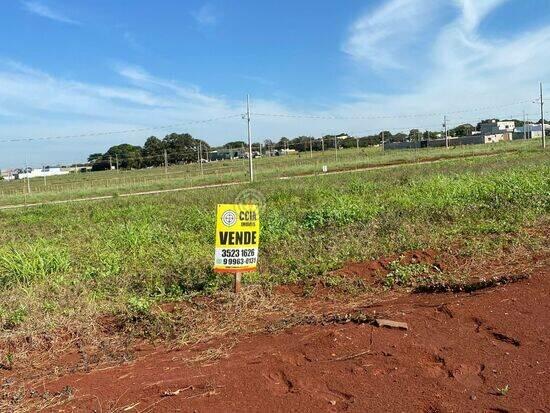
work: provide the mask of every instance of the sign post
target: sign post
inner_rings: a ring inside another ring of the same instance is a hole
[[[234,273],[233,289],[236,294],[240,291],[242,273],[247,272],[255,271],[257,267],[259,240],[259,209],[257,205],[249,204],[218,204],[216,216],[216,231],[214,271],[221,273]]]

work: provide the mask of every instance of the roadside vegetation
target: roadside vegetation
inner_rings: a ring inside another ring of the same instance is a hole
[[[172,164],[166,169],[162,166],[136,170],[126,169],[80,173],[44,178],[35,178],[28,180],[4,181],[0,182],[0,207],[18,204],[25,204],[100,196],[116,196],[121,194],[209,185],[232,182],[248,182],[248,167],[246,158],[200,164],[196,162],[185,164]],[[515,151],[537,151],[540,143],[536,141],[517,141],[488,145],[475,145],[456,147],[447,150],[443,148],[428,148],[408,150],[392,150],[382,151],[380,147],[354,148],[341,149],[337,151],[328,148],[324,151],[295,153],[291,155],[255,159],[255,176],[258,181],[284,177],[312,174],[322,174],[322,167],[326,166],[329,172],[350,170],[396,164],[429,162],[433,160],[440,159],[494,155]]]
[[[165,335],[183,338],[192,335],[192,313],[175,317],[158,310],[168,303],[184,303],[198,296],[226,296],[232,279],[212,272],[215,205],[223,202],[232,203],[245,188],[257,191],[265,198],[262,219],[259,273],[248,274],[244,280],[260,301],[269,295],[273,286],[286,283],[315,284],[322,281],[327,286],[341,287],[346,294],[414,285],[414,278],[427,272],[441,278],[434,269],[420,264],[409,266],[392,263],[391,272],[378,288],[329,275],[349,260],[361,261],[410,250],[431,248],[447,252],[459,244],[461,254],[476,258],[520,244],[533,249],[539,248],[542,241],[523,230],[532,225],[547,225],[550,206],[550,159],[546,153],[529,148],[492,157],[460,158],[437,163],[412,165],[353,173],[281,180],[264,180],[254,184],[73,204],[53,205],[0,212],[0,322],[3,338],[54,330],[64,327],[89,329],[100,316],[113,316],[119,329],[145,336]],[[235,305],[230,301],[222,301],[221,307]]]

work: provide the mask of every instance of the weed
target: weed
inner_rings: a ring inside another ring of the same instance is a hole
[[[399,260],[397,260],[390,263],[389,266],[390,273],[386,275],[383,281],[384,286],[388,288],[392,288],[396,286],[410,286],[420,277],[429,275],[434,269],[434,267],[426,264],[419,263],[405,264],[401,264]]]
[[[496,390],[497,394],[501,396],[506,396],[508,393],[510,389],[510,387],[507,383],[504,387],[500,388],[497,387]]]
[[[57,247],[50,245],[43,239],[28,245],[11,245],[0,250],[0,287],[12,286],[16,284],[30,285],[33,281],[43,280],[47,277],[62,274],[70,268],[69,255],[63,250]]]

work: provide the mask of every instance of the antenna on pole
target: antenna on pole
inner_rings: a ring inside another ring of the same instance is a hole
[[[544,150],[546,147],[545,129],[544,114],[544,110],[543,89],[543,84],[544,83],[540,82],[540,102],[541,118],[541,122],[542,142],[542,146]]]
[[[251,128],[251,126],[250,105],[249,98],[249,94],[247,94],[247,110],[246,114],[247,124],[248,148],[249,168],[250,182],[254,181],[253,167],[252,154]]]
[[[449,148],[448,131],[447,120],[447,116],[444,116],[444,121],[443,125],[445,130],[445,144],[446,148]]]
[[[523,138],[524,140],[527,139],[527,116],[525,115],[525,111],[523,111]]]

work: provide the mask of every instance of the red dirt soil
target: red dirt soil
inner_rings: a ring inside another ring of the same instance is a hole
[[[544,267],[532,271],[530,279],[469,294],[432,294],[402,295],[393,300],[358,309],[367,314],[383,314],[385,318],[408,323],[409,331],[381,328],[365,324],[300,325],[278,333],[254,334],[230,338],[205,345],[177,350],[145,348],[135,361],[124,365],[90,372],[69,374],[39,386],[42,391],[61,392],[68,386],[73,389],[72,399],[50,411],[202,412],[275,411],[315,412],[323,411],[378,412],[550,412],[550,267],[544,258]]]
[[[387,257],[380,258],[376,260],[360,262],[349,262],[341,269],[334,272],[334,274],[338,275],[356,277],[364,279],[369,282],[374,283],[378,282],[382,277],[387,275],[390,271],[389,267],[392,262],[397,261],[402,265],[417,264],[425,264],[443,270],[443,266],[438,257],[438,253],[434,250],[412,250],[400,255],[394,255]]]

